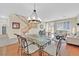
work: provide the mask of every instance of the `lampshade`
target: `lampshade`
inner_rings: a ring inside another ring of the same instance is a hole
[[[34,3],[34,9],[30,17],[29,16],[27,20],[30,21],[35,21],[40,23],[41,21],[41,20],[38,16],[36,12],[35,5]]]

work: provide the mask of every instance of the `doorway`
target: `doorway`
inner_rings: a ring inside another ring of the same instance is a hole
[[[4,24],[2,27],[2,35],[6,34],[6,26]]]

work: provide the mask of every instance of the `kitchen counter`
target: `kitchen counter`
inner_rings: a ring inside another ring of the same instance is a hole
[[[67,37],[67,43],[70,44],[79,46],[79,37]]]
[[[8,39],[10,38],[6,39],[0,39],[0,47],[6,46],[12,44],[16,43],[17,41],[17,39],[15,38]]]
[[[0,56],[5,56],[6,54],[7,49],[7,45],[9,45],[13,44],[17,42],[17,39],[15,38],[10,38],[12,39],[7,38],[3,38],[1,39],[0,37]]]

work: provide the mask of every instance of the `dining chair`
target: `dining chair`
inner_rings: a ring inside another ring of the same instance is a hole
[[[17,34],[13,34],[17,36],[18,41],[18,45],[17,54],[19,54],[19,51],[21,56],[24,48],[25,48],[23,44],[25,44],[24,40],[26,40],[19,35]],[[27,42],[26,41],[26,43],[27,43]]]
[[[47,56],[55,56],[56,54],[56,45],[54,41],[52,41],[50,45],[46,46],[47,47],[43,50],[49,55]]]
[[[39,50],[39,49],[33,42],[29,42],[27,39],[27,38],[20,36],[22,35],[15,34],[17,37],[19,45],[18,46],[18,53],[21,48],[21,55],[25,55],[30,56],[35,53],[35,52]]]
[[[58,40],[56,52],[56,56],[60,56],[66,54],[65,53],[66,47],[65,49],[66,45],[66,40],[64,36],[63,35],[61,36],[57,35],[59,36],[56,36],[57,41]],[[63,54],[62,53],[63,51]]]
[[[55,40],[52,40],[50,45],[47,46],[44,50],[44,51],[48,53],[49,56],[59,56],[63,53],[60,51],[63,49],[61,48],[63,44],[62,41],[63,40],[65,40],[63,36],[61,36],[57,35]],[[63,48],[65,47],[67,46],[63,46]],[[63,52],[64,52],[64,51],[63,50]]]

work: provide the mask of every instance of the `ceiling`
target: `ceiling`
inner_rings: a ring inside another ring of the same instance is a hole
[[[60,18],[66,17],[70,17],[75,16],[79,14],[79,3],[37,3],[36,5],[37,13],[42,20],[54,20]],[[27,17],[31,15],[33,10],[34,5],[33,7],[34,4],[32,3],[0,3],[0,18],[7,18],[10,14],[14,13],[26,16]]]

